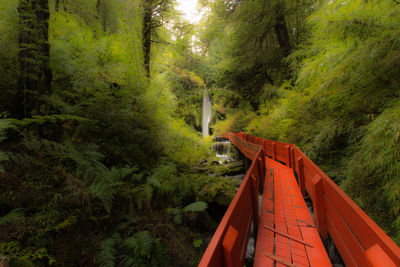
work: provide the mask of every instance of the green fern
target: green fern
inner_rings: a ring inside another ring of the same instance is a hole
[[[138,259],[130,255],[124,255],[121,264],[123,267],[127,267],[138,266]],[[145,266],[145,262],[142,262],[142,266]]]
[[[4,161],[8,161],[9,159],[9,158],[8,154],[2,151],[0,151],[0,162]],[[4,173],[5,171],[4,167],[1,164],[0,166],[0,173]]]
[[[151,255],[151,250],[153,243],[153,239],[148,231],[141,231],[128,238],[123,242],[123,246],[134,251],[134,254],[145,258],[150,259]]]
[[[7,153],[0,151],[0,162],[3,161],[8,161],[9,159],[9,157]]]
[[[11,129],[15,129],[17,128],[14,124],[10,119],[0,119],[0,142],[1,142],[7,139],[7,130]]]
[[[161,194],[167,194],[173,191],[174,190],[173,181],[177,173],[177,167],[174,163],[170,162],[166,163],[168,164],[162,164],[154,169],[152,175],[148,177],[147,182],[149,184],[154,188]]]
[[[139,208],[142,208],[143,204],[147,202],[150,202],[152,198],[154,192],[153,187],[149,184],[145,184],[134,187],[131,191],[134,195],[134,200],[136,204]]]
[[[120,235],[116,234],[114,236],[103,241],[102,241],[100,253],[97,256],[97,260],[99,264],[100,267],[114,267],[115,265],[116,254],[117,250],[116,248],[117,244],[120,239]]]
[[[146,265],[149,266],[170,266],[170,261],[167,255],[167,248],[161,243],[159,238],[157,239],[155,239],[154,242],[152,250],[152,256],[150,260],[150,264]]]
[[[0,142],[2,142],[7,139],[7,130],[11,129],[15,129],[17,127],[8,119],[0,119]],[[9,155],[5,152],[0,150],[0,162],[9,160]],[[0,173],[5,172],[4,168],[1,164],[0,167]]]
[[[24,127],[28,126],[32,124],[57,123],[55,122],[66,121],[74,121],[85,122],[89,121],[88,119],[78,116],[70,115],[66,114],[58,115],[54,114],[56,115],[39,116],[39,115],[34,116],[31,118],[26,118],[22,120],[12,119],[8,119],[9,122],[14,124],[16,126],[20,127]]]
[[[167,256],[166,249],[161,243],[159,238],[153,239],[148,231],[141,231],[128,238],[123,242],[122,246],[125,248],[126,252],[122,257],[123,259],[121,263],[122,266],[127,267],[136,266],[140,267],[145,266],[168,266],[169,260]]]
[[[201,212],[206,210],[208,206],[206,202],[201,201],[197,201],[197,202],[192,203],[183,208],[183,211],[186,212]]]
[[[167,211],[167,213],[173,216],[173,221],[177,224],[181,224],[182,222],[182,210],[179,208],[168,208]]]
[[[0,217],[0,225],[1,225],[8,222],[10,220],[15,218],[19,218],[24,216],[23,210],[18,208],[11,211],[6,215],[2,217]]]
[[[114,196],[117,192],[117,189],[121,186],[125,184],[125,183],[121,181],[122,178],[120,174],[117,169],[113,168],[108,172],[101,176],[96,177],[92,185],[88,189],[89,193],[94,197],[99,198],[103,203],[105,210],[110,213],[113,202]]]

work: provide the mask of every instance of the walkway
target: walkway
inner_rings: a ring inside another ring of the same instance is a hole
[[[310,213],[298,187],[293,171],[289,167],[265,157],[266,173],[266,177],[264,185],[262,206],[260,216],[254,266],[274,266],[275,261],[278,266],[331,266],[330,262]]]
[[[225,136],[238,148],[243,155],[253,161],[236,194],[220,223],[199,265],[203,267],[243,267],[251,229],[257,229],[256,247],[254,261],[254,266],[298,266],[332,266],[324,247],[321,238],[325,241],[332,240],[346,266],[374,266],[389,267],[400,266],[400,249],[368,215],[359,207],[320,169],[302,152],[295,145],[266,140],[242,133],[230,133]],[[307,193],[312,203],[312,217],[303,198]],[[261,210],[258,199],[259,193],[263,193]]]

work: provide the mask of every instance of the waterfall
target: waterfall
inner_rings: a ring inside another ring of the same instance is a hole
[[[211,100],[207,90],[205,90],[203,96],[202,118],[202,131],[203,137],[207,137],[205,136],[209,135],[209,123],[211,119],[212,111]]]
[[[214,146],[214,150],[216,151],[216,156],[219,157],[228,156],[231,151],[231,144],[229,140],[223,140],[225,141],[221,141],[217,142]]]
[[[219,163],[222,164],[223,164],[224,161],[230,162],[232,160],[232,156],[230,155],[231,149],[231,144],[229,140],[225,140],[223,141],[218,141],[218,142],[214,144],[213,148],[216,153],[216,157],[219,159]]]

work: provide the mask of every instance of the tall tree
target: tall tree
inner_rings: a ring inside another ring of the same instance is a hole
[[[172,8],[172,0],[143,0],[143,10],[142,41],[143,45],[144,65],[147,77],[150,77],[150,59],[152,42],[154,42],[151,37],[155,34],[155,30],[160,27],[164,26],[167,21],[166,13]]]
[[[98,14],[101,19],[102,28],[105,33],[107,30],[107,17],[106,2],[103,0],[97,0],[97,4],[96,5]]]
[[[32,112],[38,107],[40,95],[51,93],[52,72],[49,66],[50,54],[50,47],[48,39],[48,33],[50,12],[49,11],[48,0],[21,0],[18,7],[19,17],[19,22],[20,26],[18,39],[19,43],[19,52],[18,56],[20,73],[19,77],[17,93],[15,100],[16,112],[20,118],[30,116]]]
[[[143,3],[143,25],[142,34],[144,62],[144,66],[147,77],[150,77],[150,62],[151,42],[151,36],[152,28],[154,27],[152,21],[152,7],[153,1],[151,0],[144,0]]]
[[[286,8],[282,5],[285,4],[280,1],[275,5],[274,10],[275,20],[274,29],[277,36],[278,42],[282,50],[285,57],[288,56],[291,50],[291,45],[287,27],[284,13],[285,9]]]
[[[203,4],[207,4],[211,11],[206,27],[205,33],[202,38],[206,44],[205,46],[216,71],[216,84],[222,88],[227,88],[236,92],[250,103],[253,109],[257,110],[262,100],[263,95],[269,95],[269,88],[278,87],[285,81],[293,78],[285,59],[307,33],[303,30],[305,18],[313,8],[313,1],[308,0],[300,2],[295,0],[282,1],[278,0],[227,1],[223,0],[207,1],[203,0]]]

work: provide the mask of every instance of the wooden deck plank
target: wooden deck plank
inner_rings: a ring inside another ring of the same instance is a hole
[[[266,173],[258,233],[254,266],[274,266],[282,267],[287,266],[282,262],[287,262],[297,267],[316,266],[331,266],[330,262],[311,216],[304,200],[297,185],[296,180],[291,169],[273,160],[266,157]],[[267,229],[268,228],[274,229],[279,232],[292,238],[284,236]],[[301,240],[305,243],[310,243],[312,247],[303,245],[300,241]],[[266,254],[274,256],[267,258]],[[283,261],[271,259],[274,257]]]
[[[287,229],[285,213],[284,190],[283,186],[282,173],[281,175],[282,169],[280,168],[275,168],[274,196],[274,211],[275,209],[274,217],[275,229],[288,235]],[[276,244],[275,252],[275,256],[285,261],[292,263],[290,240],[284,236],[277,234],[279,235],[275,235],[275,246]],[[277,267],[285,267],[285,265],[279,262],[275,262]]]
[[[299,196],[296,194],[298,190],[297,185],[293,176],[293,173],[291,169],[284,169],[285,171],[281,177],[282,180],[285,181],[286,188],[285,193],[285,209],[288,227],[288,232],[290,235],[302,240],[307,241],[303,239],[299,225],[299,220],[302,221],[305,219],[302,217],[298,218],[296,211],[300,208],[304,208],[300,201],[298,201]],[[291,248],[293,264],[297,266],[309,266],[308,256],[304,245],[297,242],[291,242]]]
[[[266,225],[270,227],[274,227],[273,220],[274,207],[273,196],[273,186],[274,180],[273,175],[274,171],[273,168],[267,168],[266,171],[265,182],[263,186],[263,195],[261,209],[260,221],[258,231],[257,241],[256,246],[254,267],[270,267],[274,266],[274,261],[270,258],[265,256],[264,252],[273,255],[274,251],[274,233],[270,231],[262,231],[263,225]]]

